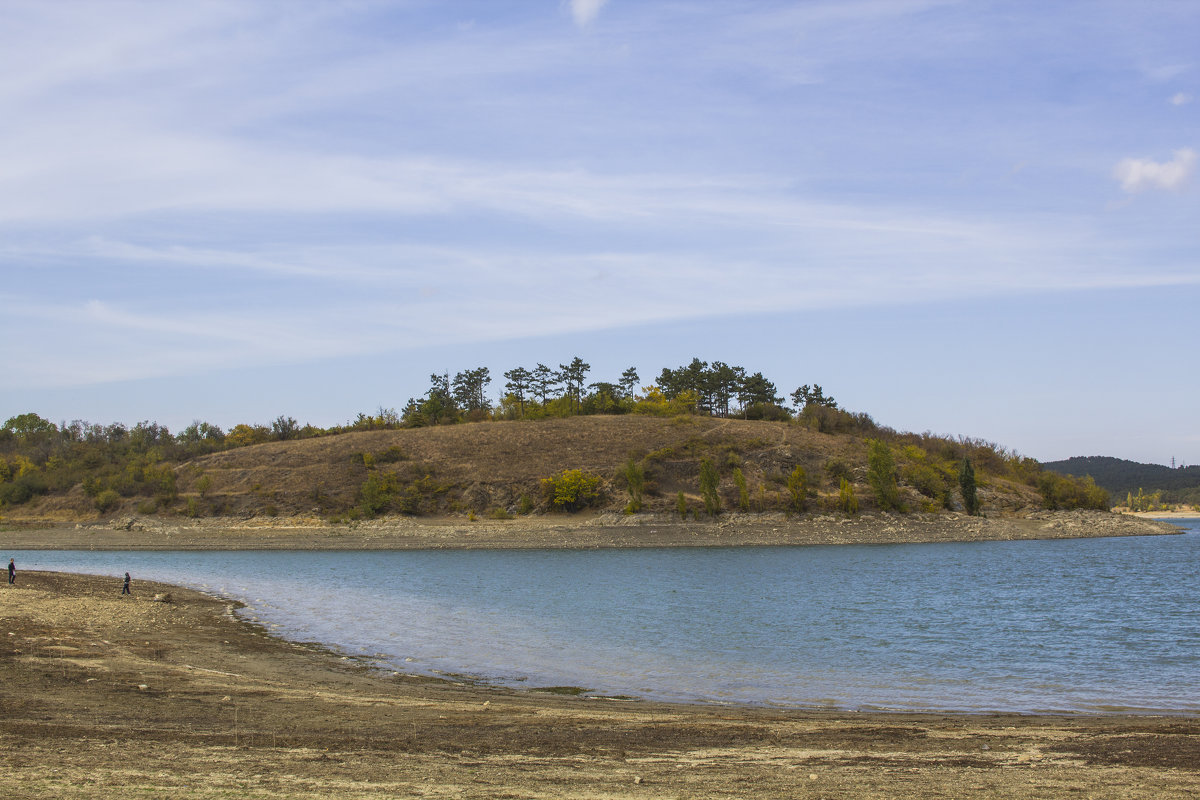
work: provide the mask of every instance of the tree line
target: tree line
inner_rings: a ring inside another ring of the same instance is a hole
[[[557,416],[640,413],[665,416],[689,414],[750,419],[787,420],[810,409],[809,416],[824,419],[839,410],[836,401],[818,385],[802,385],[789,394],[791,408],[775,384],[761,373],[720,361],[710,363],[697,358],[677,368],[664,367],[651,385],[643,386],[636,367],[629,367],[613,380],[587,381],[592,367],[578,356],[555,368],[539,362],[533,367],[518,366],[504,372],[502,388],[496,403],[492,402],[487,390],[493,379],[487,366],[461,371],[451,377],[450,372],[430,375],[429,389],[420,397],[410,398],[400,414],[391,413],[396,425],[419,426],[450,424],[467,421],[530,419]]]

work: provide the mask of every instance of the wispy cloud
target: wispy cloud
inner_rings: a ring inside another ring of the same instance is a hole
[[[1150,189],[1176,190],[1186,184],[1195,170],[1198,154],[1190,148],[1182,148],[1174,152],[1172,161],[1158,162],[1148,159],[1126,158],[1119,162],[1114,169],[1114,175],[1126,192],[1135,193]]]
[[[608,3],[608,0],[570,0],[570,8],[572,16],[577,26],[582,27],[586,27],[592,23],[598,15],[603,7]]]
[[[1168,101],[1172,106],[1182,106],[1191,103],[1194,99],[1192,95],[1184,92],[1179,92],[1172,96]]]
[[[1105,90],[1109,66],[1087,61],[1113,23],[1108,5],[1069,43],[1057,36],[1059,16],[1030,26],[954,0],[827,0],[752,3],[568,1],[554,13],[504,7],[469,20],[462,4],[313,1],[286,15],[273,2],[199,0],[186,6],[12,2],[0,8],[0,117],[15,122],[0,127],[0,261],[8,294],[0,297],[0,342],[26,339],[14,319],[36,312],[38,329],[62,329],[61,339],[28,344],[6,361],[9,378],[71,382],[285,359],[570,332],[727,314],[926,302],[1016,292],[1189,282],[1196,277],[1193,239],[1160,237],[1132,204],[1101,221],[1093,210],[1095,164],[1115,160],[1095,130],[1137,143],[1137,132],[1068,96]],[[1113,172],[1127,192],[1181,187],[1195,170],[1195,152],[1181,149],[1167,162],[1127,158]],[[1124,64],[1189,62],[1191,40],[1180,46],[1117,56]],[[1154,125],[1172,138],[1185,116],[1160,101]],[[589,35],[563,36],[562,25],[574,23]],[[1190,194],[1170,205],[1190,213]]]

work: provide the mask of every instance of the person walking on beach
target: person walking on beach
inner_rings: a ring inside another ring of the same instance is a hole
[[[124,580],[122,589],[121,594],[124,595],[131,594],[130,585],[131,580],[130,575],[127,571],[124,576]]]
[[[15,583],[15,572],[16,572],[14,560],[10,558],[10,561],[8,567],[8,583],[11,585]]]

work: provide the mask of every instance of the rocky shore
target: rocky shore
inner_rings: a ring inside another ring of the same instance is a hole
[[[493,519],[390,517],[350,524],[332,524],[318,517],[275,517],[233,518],[125,517],[104,521],[0,527],[0,545],[14,549],[300,549],[561,548],[866,544],[1068,538],[1176,534],[1179,528],[1153,519],[1095,511],[1041,512],[976,518],[960,514],[887,514],[786,516],[781,514],[725,514],[716,520],[681,520],[674,514],[541,515],[502,520]]]

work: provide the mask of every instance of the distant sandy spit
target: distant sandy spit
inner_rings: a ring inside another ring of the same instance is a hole
[[[1124,515],[1144,519],[1191,520],[1200,519],[1200,512],[1194,511],[1159,511],[1155,512],[1122,512]]]

